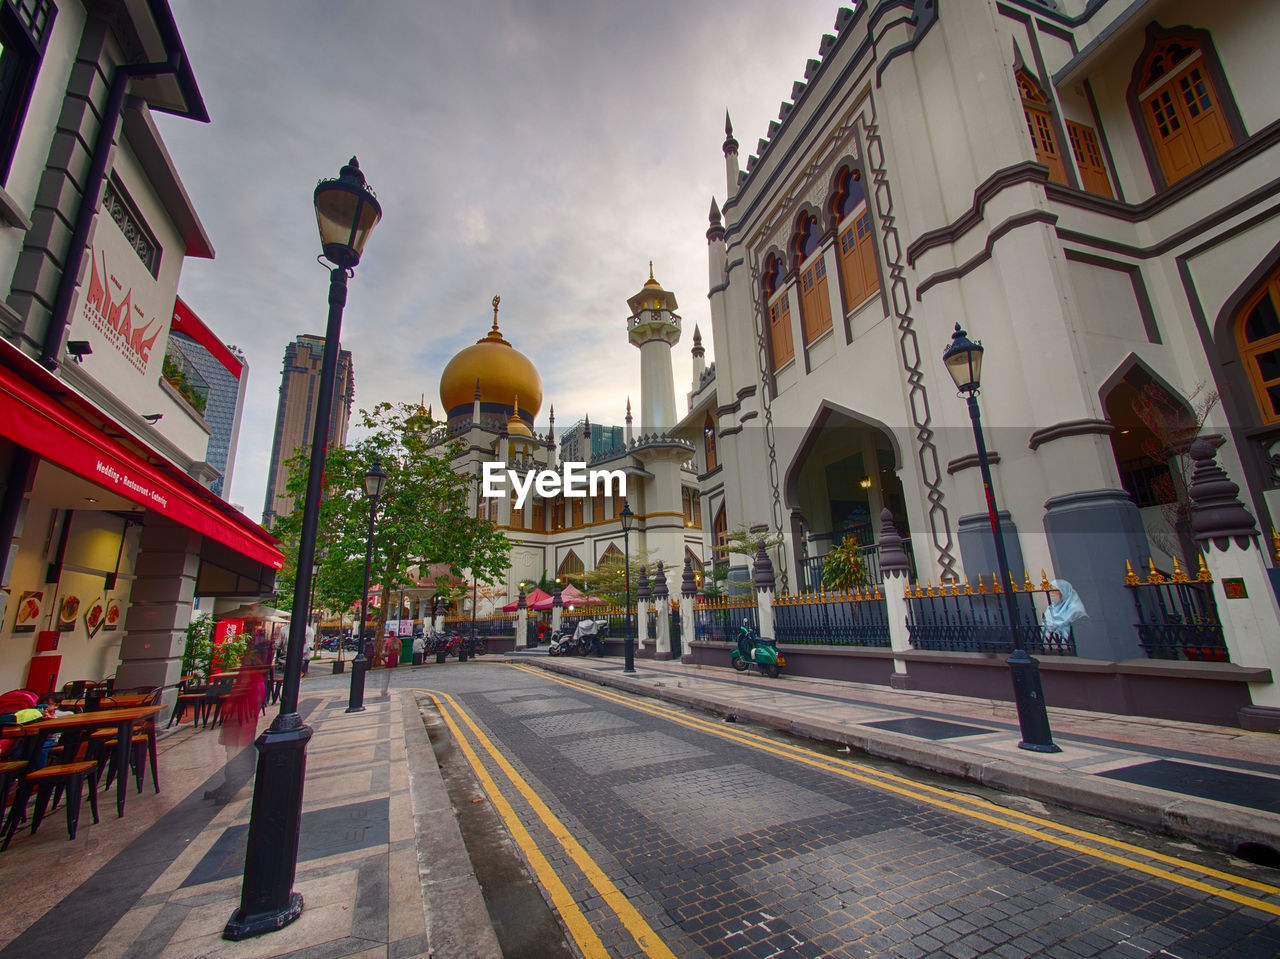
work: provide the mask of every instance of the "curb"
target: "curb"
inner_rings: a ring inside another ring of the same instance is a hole
[[[573,661],[544,659],[530,660],[534,666],[648,697],[717,714],[734,713],[737,717],[802,738],[848,746],[873,757],[890,760],[987,787],[1188,840],[1235,855],[1245,844],[1259,844],[1280,851],[1280,816],[1269,812],[1224,804],[1055,768],[1048,769],[950,746],[944,746],[887,731],[856,728],[798,719],[768,708],[721,702],[705,695],[685,692],[678,687],[603,674],[590,668],[575,668]]]
[[[400,694],[422,899],[425,916],[428,956],[459,956],[500,959],[502,953],[476,876],[415,697]]]

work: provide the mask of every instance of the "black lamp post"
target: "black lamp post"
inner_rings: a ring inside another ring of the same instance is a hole
[[[384,491],[388,475],[381,465],[380,458],[375,457],[373,465],[365,474],[365,493],[370,502],[366,557],[362,596],[361,621],[356,656],[352,663],[352,675],[347,713],[365,710],[363,703],[365,680],[368,662],[364,652],[364,631],[368,618],[368,608],[374,535],[378,500]]]
[[[223,930],[224,939],[240,940],[282,928],[298,918],[303,908],[302,896],[292,889],[296,871],[307,745],[313,730],[302,722],[297,711],[302,658],[318,526],[323,473],[325,465],[338,360],[342,313],[346,298],[348,275],[352,275],[371,231],[381,217],[381,209],[353,157],[336,179],[320,181],[313,194],[324,258],[330,262],[329,312],[310,456],[307,487],[297,560],[297,571],[279,714],[255,744],[259,751],[249,825],[241,903]]]
[[[629,502],[624,501],[624,505],[619,517],[624,537],[624,566],[625,598],[626,632],[624,642],[624,673],[634,673],[634,641],[630,603],[629,550],[629,535],[634,522],[634,515],[629,506]]]
[[[1022,737],[1019,748],[1041,752],[1060,752],[1053,742],[1036,659],[1028,655],[1018,624],[1018,612],[994,495],[987,451],[981,427],[978,403],[983,346],[970,340],[957,322],[949,347],[944,351],[943,361],[956,385],[959,394],[966,398],[973,427],[979,463],[996,555],[1001,590],[1005,598],[1008,621],[1014,651],[1008,660]]]

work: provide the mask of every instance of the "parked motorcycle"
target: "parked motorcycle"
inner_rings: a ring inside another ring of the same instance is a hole
[[[731,654],[731,662],[734,669],[740,672],[746,672],[751,666],[755,666],[761,674],[776,679],[785,665],[785,657],[779,653],[775,639],[756,636],[751,630],[749,621],[744,620],[739,632],[737,647]]]
[[[548,655],[553,656],[562,656],[576,654],[578,647],[578,641],[576,637],[577,630],[571,633],[563,627],[558,631],[552,634],[551,641],[548,647]]]
[[[608,620],[599,620],[583,619],[575,629],[573,639],[576,646],[574,652],[581,656],[587,656],[593,653],[598,657],[604,656],[603,639],[607,634]]]

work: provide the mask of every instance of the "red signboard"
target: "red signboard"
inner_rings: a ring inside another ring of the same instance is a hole
[[[242,555],[280,570],[283,556],[270,534],[228,507],[215,505],[213,493],[208,493],[209,501],[170,478],[140,456],[66,408],[47,393],[8,370],[0,366],[0,433],[52,462],[229,547]]]

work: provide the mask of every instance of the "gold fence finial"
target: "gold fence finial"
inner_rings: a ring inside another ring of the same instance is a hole
[[[1124,580],[1125,586],[1136,586],[1141,584],[1141,580],[1134,571],[1131,561],[1126,558],[1126,574]]]
[[[1208,569],[1202,552],[1198,557],[1198,562],[1199,566],[1197,580],[1201,582],[1212,582],[1213,578],[1211,573]]]
[[[1149,557],[1149,563],[1148,584],[1161,584],[1165,582],[1165,577],[1161,574],[1157,568],[1153,557]]]
[[[973,595],[973,589],[970,583],[968,576],[966,574],[965,578],[964,587],[963,591],[964,595]]]
[[[1173,573],[1171,578],[1173,583],[1189,583],[1190,579],[1184,571],[1176,555],[1173,559]]]
[[[1271,532],[1271,536],[1273,559],[1276,563],[1280,564],[1280,533],[1273,525]]]
[[[1047,592],[1052,588],[1051,582],[1048,579],[1044,568],[1042,568],[1041,573],[1040,590]]]
[[[1003,594],[1004,588],[999,576],[993,572],[992,579],[992,592],[998,594]]]
[[[1030,578],[1029,571],[1024,568],[1024,581],[1023,588],[1024,592],[1032,592],[1035,588],[1033,583]]]
[[[983,578],[980,574],[978,578],[978,583],[976,592],[979,594],[985,594],[987,591]]]

